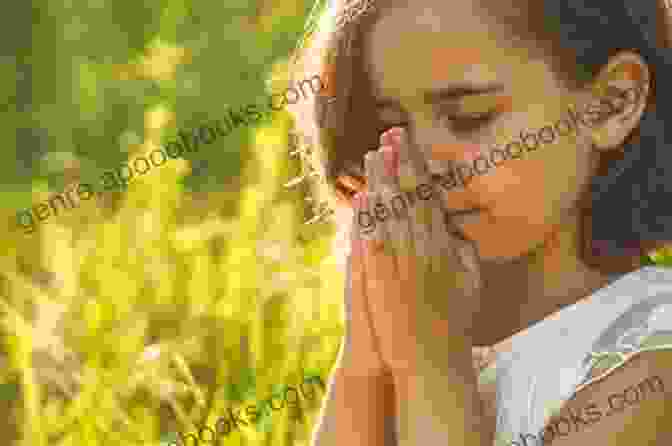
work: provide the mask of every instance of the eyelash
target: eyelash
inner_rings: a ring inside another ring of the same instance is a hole
[[[487,111],[489,112],[457,115],[440,112],[439,115],[443,122],[444,119],[450,122],[449,124],[454,132],[460,134],[470,133],[488,125],[497,115],[497,111]],[[382,131],[378,132],[381,134],[393,127],[398,127],[396,126],[407,128],[410,123],[408,122],[400,122],[384,126]]]
[[[448,121],[450,126],[455,133],[461,134],[470,133],[480,129],[488,124],[493,120],[497,113],[494,110],[482,113],[462,114],[451,115],[447,113],[439,113],[439,117]]]

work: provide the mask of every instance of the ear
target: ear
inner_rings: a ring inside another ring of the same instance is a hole
[[[660,48],[670,48],[672,45],[672,3],[667,0],[658,0],[657,4],[659,11],[657,16],[658,18],[658,22],[656,26],[658,33],[657,37]]]
[[[584,114],[595,117],[591,121],[589,134],[596,149],[601,150],[619,149],[626,139],[639,124],[649,99],[650,87],[650,73],[647,65],[639,55],[630,51],[622,51],[610,58],[606,66],[602,68],[591,84],[593,91],[592,100],[584,109]]]

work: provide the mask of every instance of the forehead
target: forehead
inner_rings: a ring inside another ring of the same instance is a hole
[[[419,100],[419,90],[441,88],[447,83],[496,82],[508,83],[524,75],[525,69],[533,64],[529,43],[521,41],[496,22],[490,8],[486,9],[469,0],[452,1],[416,0],[410,5],[401,5],[384,10],[365,39],[365,65],[373,83],[374,93],[377,97],[397,97],[409,100]],[[524,11],[510,10],[519,14]]]

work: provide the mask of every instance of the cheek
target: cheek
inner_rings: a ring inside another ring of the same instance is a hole
[[[449,168],[450,166],[449,162],[469,163],[473,159],[478,157],[481,153],[482,148],[480,144],[466,143],[435,143],[428,145],[430,149],[428,154],[426,154],[431,168],[432,163],[445,169]]]
[[[548,206],[553,215],[565,214],[575,207],[578,199],[590,180],[591,172],[589,146],[581,142],[575,137],[567,137],[562,140],[560,144],[553,146],[549,152],[544,154],[542,161],[546,167],[546,180],[548,195]]]
[[[577,169],[576,150],[565,144],[558,144],[540,148],[554,152],[527,154],[525,159],[509,160],[494,169],[487,175],[475,178],[469,189],[489,211],[487,217],[462,228],[467,236],[477,242],[480,255],[484,258],[513,258],[524,254],[544,241],[552,231],[554,226],[560,222],[564,209],[572,205],[578,195],[579,180],[577,176],[581,174]]]
[[[492,217],[497,219],[504,218],[523,218],[536,221],[545,219],[547,213],[545,203],[553,202],[558,192],[553,184],[554,179],[544,160],[537,157],[533,158],[528,154],[525,159],[507,160],[484,175],[474,178],[469,188],[472,192],[485,207],[492,210]]]
[[[545,241],[553,232],[555,226],[563,221],[563,217],[574,205],[589,177],[587,157],[588,150],[580,144],[575,127],[573,132],[555,132],[555,137],[543,143],[535,150],[527,151],[518,159],[509,159],[501,162],[485,175],[475,178],[470,188],[474,194],[478,196],[477,200],[490,210],[489,215],[463,228],[467,236],[477,242],[482,258],[513,258],[524,254]],[[566,117],[564,104],[553,106],[538,104],[534,114],[528,110],[521,114],[513,114],[493,132],[493,139],[507,143],[521,138],[511,134],[511,129],[537,134],[541,140],[540,132],[543,127],[552,126]]]
[[[498,218],[524,218],[530,220],[531,224],[537,224],[549,220],[557,220],[559,212],[574,202],[588,175],[585,168],[588,164],[584,158],[588,151],[583,148],[576,133],[576,129],[557,131],[558,122],[567,119],[561,105],[543,114],[529,114],[513,116],[499,128],[494,136],[495,140],[504,142],[493,146],[499,149],[510,148],[509,156],[515,158],[501,161],[486,174],[476,179],[474,186],[493,210],[494,216]],[[521,151],[512,143],[521,143]],[[511,133],[511,128],[516,129],[516,133]]]
[[[545,182],[543,163],[530,160],[518,160],[507,166],[500,166],[489,175],[474,181],[472,190],[490,211],[486,217],[464,228],[466,235],[477,242],[480,254],[483,258],[516,257],[526,252],[544,238],[546,227],[550,220],[546,206],[548,199],[548,186]]]

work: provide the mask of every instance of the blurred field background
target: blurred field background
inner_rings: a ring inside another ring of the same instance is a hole
[[[227,408],[255,403],[282,386],[300,383],[304,374],[318,374],[326,381],[340,342],[343,279],[330,254],[335,232],[332,224],[302,225],[314,215],[304,185],[289,189],[282,186],[302,173],[297,159],[290,157],[292,120],[287,112],[277,112],[271,121],[253,128],[236,130],[183,161],[172,160],[133,181],[126,192],[112,193],[40,223],[36,232],[27,236],[16,224],[16,211],[32,206],[76,181],[96,183],[103,171],[156,148],[169,135],[224,116],[224,108],[262,102],[270,92],[281,92],[289,86],[290,54],[302,36],[313,3],[303,0],[161,0],[39,0],[13,3],[4,16],[0,77],[3,148],[0,152],[3,236],[0,257],[0,431],[3,443],[12,446],[169,445],[177,431],[193,434],[198,426],[212,426]],[[320,403],[319,398],[306,407],[303,422],[292,421],[285,409],[261,420],[257,426],[221,438],[225,445],[307,445]],[[658,253],[655,261],[670,262]]]
[[[190,129],[210,119],[224,118],[225,107],[265,102],[269,92],[282,93],[289,85],[290,54],[303,35],[305,23],[313,4],[300,0],[247,1],[123,0],[38,0],[12,6],[5,17],[3,62],[0,66],[4,146],[0,154],[3,238],[0,259],[0,431],[4,445],[169,445],[175,432],[194,433],[198,425],[212,426],[227,408],[256,403],[281,387],[300,383],[304,374],[318,374],[325,380],[336,356],[341,334],[342,278],[329,258],[332,224],[302,225],[314,215],[304,186],[288,189],[282,186],[302,173],[298,159],[289,156],[292,119],[283,110],[255,128],[241,128],[190,155],[190,160],[172,160],[133,181],[126,192],[110,193],[102,200],[91,200],[40,223],[36,232],[27,236],[16,224],[16,211],[34,205],[76,181],[97,183],[102,172],[154,149],[179,129]],[[320,390],[300,423],[289,418],[287,409],[275,412],[252,428],[223,437],[220,444],[307,444],[323,394]]]

